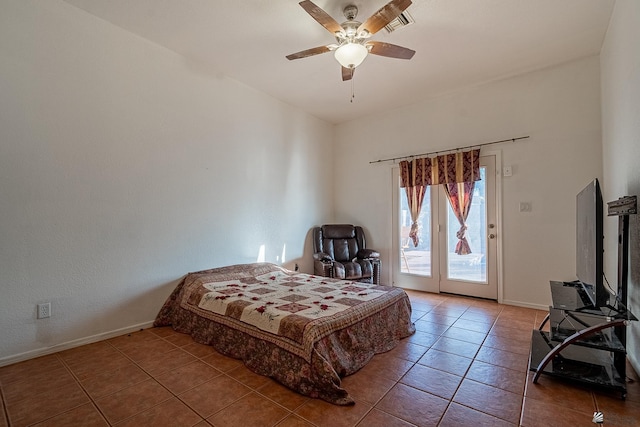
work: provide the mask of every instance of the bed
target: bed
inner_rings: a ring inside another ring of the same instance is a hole
[[[236,265],[189,273],[183,278],[162,307],[153,326],[172,326],[174,330],[191,335],[195,341],[212,346],[222,354],[242,360],[247,367],[256,373],[270,377],[301,394],[341,405],[354,404],[353,400],[341,386],[341,378],[360,370],[375,354],[392,350],[401,339],[414,333],[415,328],[411,320],[411,304],[403,289],[322,277],[291,271],[270,263]]]

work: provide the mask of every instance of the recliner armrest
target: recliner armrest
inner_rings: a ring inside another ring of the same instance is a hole
[[[377,251],[370,249],[362,249],[360,250],[359,250],[356,256],[359,259],[376,259],[380,257],[380,253]]]
[[[324,263],[332,263],[333,261],[333,259],[326,253],[323,252],[313,253],[314,260],[320,261]]]

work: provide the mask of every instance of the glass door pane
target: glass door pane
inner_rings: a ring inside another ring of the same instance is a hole
[[[458,239],[456,234],[460,228],[460,224],[447,200],[447,246],[448,250],[447,275],[448,279],[460,280],[472,282],[487,283],[487,270],[486,266],[487,252],[487,228],[486,183],[486,168],[481,166],[481,180],[475,182],[471,205],[466,223],[467,224],[466,237],[472,253],[465,255],[459,255],[454,252]]]
[[[400,216],[399,220],[400,230],[399,234],[400,240],[399,244],[400,252],[400,272],[403,273],[430,277],[432,274],[432,263],[431,250],[432,246],[431,225],[431,191],[428,187],[425,193],[422,208],[418,220],[419,229],[418,234],[419,241],[416,247],[409,235],[412,223],[410,211],[407,200],[407,196],[404,188],[400,188]]]

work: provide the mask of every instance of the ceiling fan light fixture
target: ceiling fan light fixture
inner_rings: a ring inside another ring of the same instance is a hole
[[[336,59],[341,65],[342,67],[349,68],[355,68],[361,64],[369,53],[368,49],[364,45],[357,43],[349,42],[342,45],[335,50],[334,55]]]
[[[342,68],[341,73],[343,81],[353,80],[354,70],[365,60],[369,53],[373,55],[402,59],[411,59],[416,51],[388,43],[376,41],[369,41],[369,38],[399,16],[412,4],[412,0],[391,0],[362,23],[355,20],[359,9],[353,4],[347,5],[343,10],[346,21],[340,24],[311,0],[302,0],[299,4],[314,20],[335,36],[336,43],[320,46],[285,56],[289,60],[304,58],[328,52],[334,52],[334,56]]]

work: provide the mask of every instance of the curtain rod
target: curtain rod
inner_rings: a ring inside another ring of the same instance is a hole
[[[525,139],[529,138],[531,136],[522,136],[520,137],[513,138],[490,142],[461,147],[456,148],[437,151],[426,153],[404,156],[392,158],[382,159],[368,162],[371,164],[389,161],[394,161],[398,160],[430,155],[448,152],[463,150],[463,149],[479,147],[506,142],[514,142],[518,140]]]

